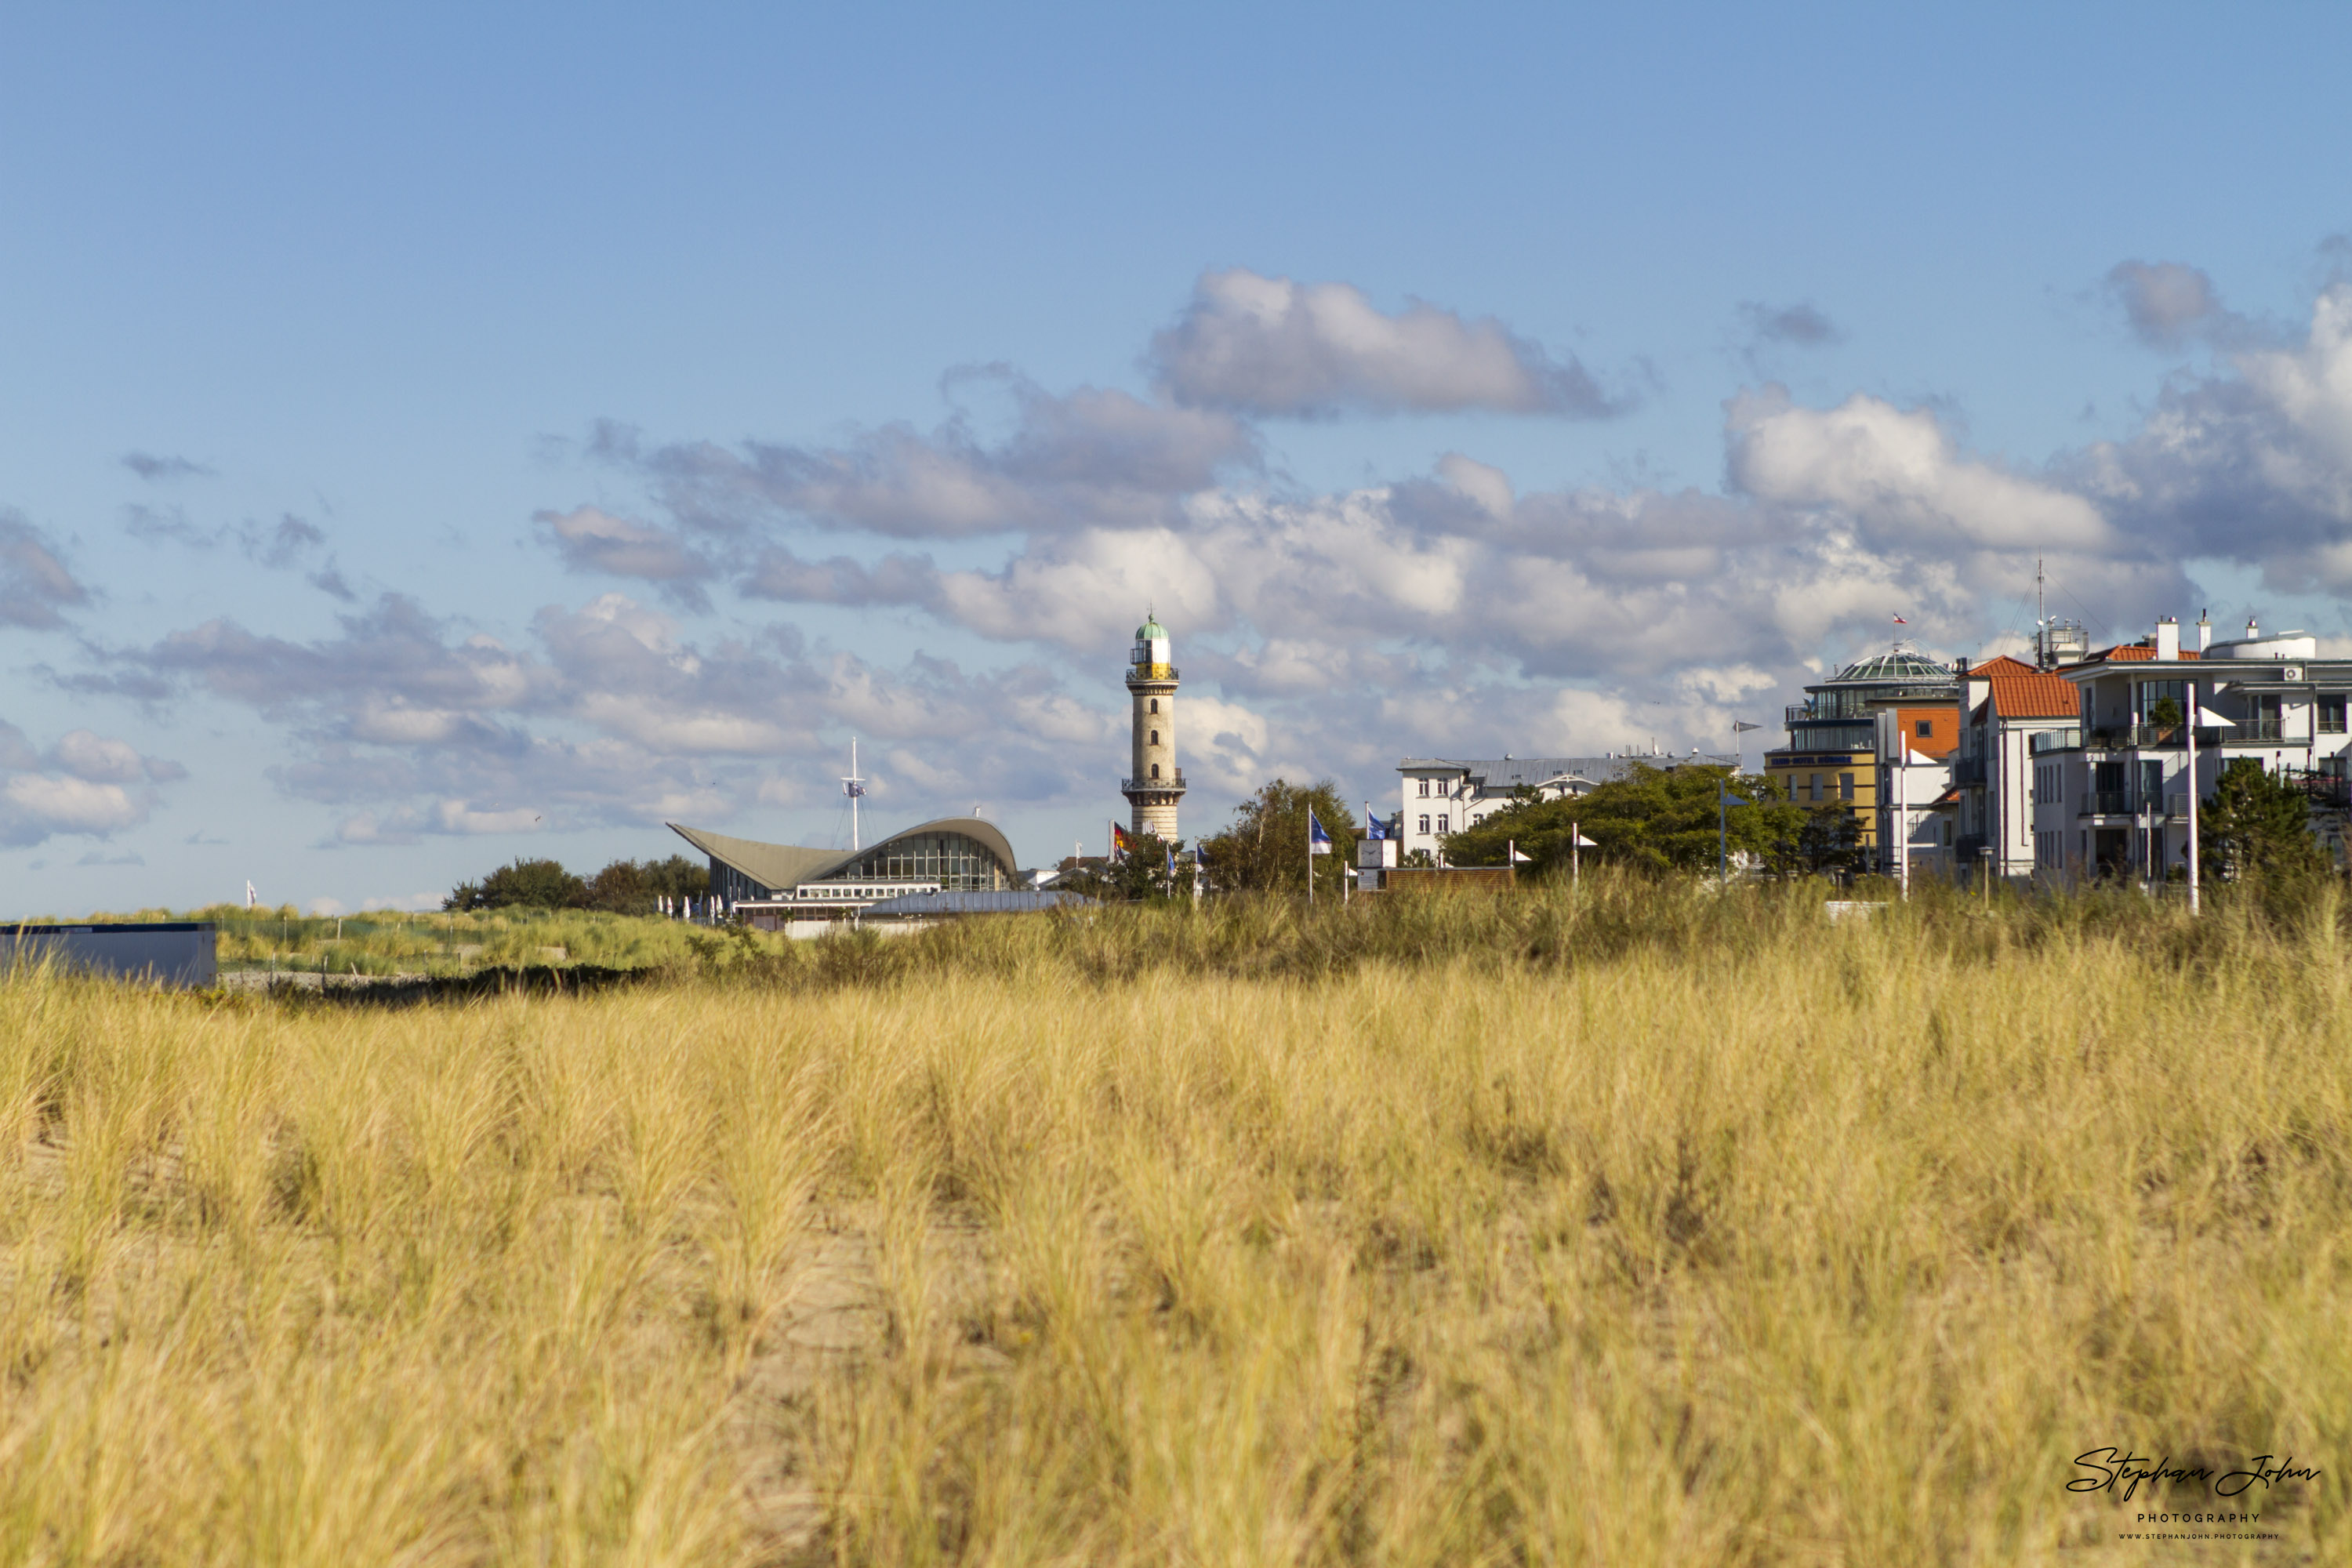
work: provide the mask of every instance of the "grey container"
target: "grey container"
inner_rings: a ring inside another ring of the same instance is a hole
[[[216,928],[213,922],[121,922],[110,923],[19,925],[0,928],[0,970],[52,961],[61,967],[165,986],[208,989],[217,984]]]

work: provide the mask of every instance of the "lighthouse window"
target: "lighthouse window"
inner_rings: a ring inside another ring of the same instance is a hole
[[[1151,730],[1150,733],[1150,744],[1156,746],[1160,742],[1158,730]]]
[[[1160,776],[1160,765],[1153,763],[1150,766],[1150,777],[1154,780],[1158,780]]]
[[[1150,711],[1153,714],[1157,714],[1160,709],[1157,698],[1150,699]]]

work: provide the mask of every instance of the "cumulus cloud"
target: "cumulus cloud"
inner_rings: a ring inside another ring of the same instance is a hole
[[[125,742],[80,729],[68,733],[45,751],[37,750],[18,727],[0,721],[0,845],[18,847],[38,844],[56,835],[75,834],[101,837],[145,823],[159,798],[155,784],[184,778],[186,770],[167,760],[147,757]]]
[[[2210,278],[2203,270],[2182,263],[2127,260],[2118,264],[2106,274],[2105,284],[2112,297],[2121,305],[2135,337],[2146,347],[2168,350],[2179,348],[2198,332],[2229,318]]]
[[[1360,289],[1344,283],[1306,284],[1234,268],[1203,273],[1176,322],[1153,337],[1148,361],[1156,380],[1178,404],[1264,416],[1321,417],[1347,411],[1382,413],[1479,410],[1592,418],[1621,413],[1627,405],[1609,395],[1573,354],[1559,358],[1491,318],[1472,319],[1418,300],[1394,313],[1381,311]]]
[[[531,620],[530,647],[509,647],[388,595],[369,610],[342,616],[338,635],[304,641],[258,634],[223,619],[105,656],[119,678],[178,694],[194,690],[253,709],[287,728],[297,754],[271,773],[287,794],[336,809],[332,844],[401,844],[425,837],[720,819],[779,793],[779,772],[835,765],[826,733],[848,730],[881,743],[911,742],[910,756],[947,748],[957,781],[948,795],[1020,802],[1060,795],[1097,756],[1115,766],[1110,691],[1079,701],[1034,663],[976,675],[919,654],[894,670],[843,652],[810,653],[787,636],[770,646],[684,638],[675,619],[617,593],[573,607],[546,606]],[[131,765],[92,740],[75,753],[83,771],[104,775]],[[933,792],[908,786],[905,799],[929,799]]]
[[[593,506],[583,505],[566,512],[542,510],[534,515],[570,571],[635,578],[657,584],[688,608],[704,609],[709,601],[698,584],[714,576],[719,569],[679,531],[619,518]]]
[[[189,478],[210,477],[215,472],[213,468],[179,456],[152,454],[142,451],[125,453],[121,459],[121,465],[142,479],[150,482],[164,482]]]
[[[18,512],[0,508],[0,626],[12,626],[37,630],[54,628],[63,624],[61,611],[86,605],[92,596],[65,566],[53,543]]]
[[[1940,538],[1952,545],[2011,549],[2095,550],[2107,542],[2109,529],[2097,506],[2061,487],[1963,455],[1934,415],[1924,409],[1902,410],[1881,399],[1859,394],[1832,409],[1795,406],[1779,386],[1735,399],[1729,406],[1729,475],[1736,487],[1761,500],[1787,505],[1835,508],[1880,538]]]
[[[2213,556],[2261,568],[2265,584],[2284,592],[2352,593],[2352,283],[2338,283],[2318,295],[2303,342],[2241,346],[2208,374],[2168,381],[2143,426],[2126,440],[2095,445],[2070,460],[2071,479],[2134,535],[2177,554]]]
[[[1840,341],[1843,334],[1830,318],[1809,302],[1776,307],[1755,301],[1745,301],[1738,308],[1752,342],[1788,344],[1805,347],[1827,345]]]
[[[862,433],[844,447],[814,447],[753,442],[734,449],[698,442],[643,449],[629,433],[606,427],[593,447],[600,455],[633,465],[653,481],[662,503],[687,528],[724,537],[771,521],[798,521],[895,537],[951,537],[1050,530],[1113,521],[1135,524],[1166,517],[1170,498],[1255,468],[1260,459],[1255,435],[1228,413],[1150,403],[1121,391],[1088,388],[1056,396],[1018,378],[1003,378],[1016,412],[1012,430],[999,440],[983,439],[960,416],[926,434],[900,423]]]

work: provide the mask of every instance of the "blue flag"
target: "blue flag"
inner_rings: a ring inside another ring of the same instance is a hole
[[[1390,836],[1385,819],[1367,813],[1365,837],[1370,840],[1378,841],[1386,840]]]
[[[1308,814],[1309,841],[1309,855],[1331,853],[1331,839],[1310,806]]]

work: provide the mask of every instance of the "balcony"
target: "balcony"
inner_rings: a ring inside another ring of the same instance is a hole
[[[1186,788],[1182,769],[1179,767],[1174,772],[1172,780],[1122,778],[1121,794],[1153,793],[1182,793]]]
[[[2303,773],[2291,773],[2286,775],[2289,781],[2303,792],[2313,805],[2324,809],[2352,810],[2352,780],[2339,775]]]
[[[2084,792],[2081,816],[2148,816],[2169,819],[2183,819],[2189,815],[2186,789],[2158,792],[2127,789]]]
[[[2283,721],[2277,717],[2246,719],[2238,721],[2234,729],[2221,732],[2225,740],[2231,739],[2248,742],[2276,742],[2285,738],[2283,733]]]
[[[1962,787],[1984,785],[1988,778],[1987,758],[1960,758],[1954,762],[1952,778],[1954,785]]]

